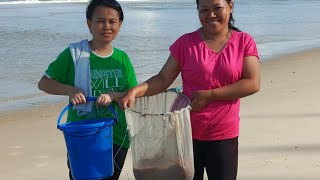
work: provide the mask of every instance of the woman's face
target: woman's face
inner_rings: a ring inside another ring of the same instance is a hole
[[[199,0],[198,8],[199,18],[204,30],[207,32],[211,34],[215,34],[221,32],[227,28],[228,28],[228,25],[230,14],[233,10],[233,4],[229,3],[225,0]]]
[[[96,7],[92,15],[92,18],[87,20],[87,24],[93,36],[93,40],[96,41],[103,43],[110,43],[117,35],[120,30],[122,23],[119,18],[119,13],[115,9],[108,7],[103,6],[99,6],[97,7]]]

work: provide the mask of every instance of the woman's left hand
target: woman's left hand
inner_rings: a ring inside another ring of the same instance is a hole
[[[102,94],[97,98],[96,103],[97,106],[107,106],[111,104],[113,100],[113,94],[111,93],[107,94]]]
[[[201,90],[194,92],[192,95],[192,99],[191,106],[193,111],[197,111],[201,109],[207,105],[210,101],[210,97],[211,95],[209,90]]]

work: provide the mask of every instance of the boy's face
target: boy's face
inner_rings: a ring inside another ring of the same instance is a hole
[[[120,30],[122,23],[119,18],[119,13],[115,9],[108,7],[103,6],[99,6],[97,7],[96,7],[93,13],[92,18],[90,21],[88,18],[87,23],[88,27],[93,35],[93,39],[100,42],[108,43],[112,42],[112,40],[116,38],[117,35]]]

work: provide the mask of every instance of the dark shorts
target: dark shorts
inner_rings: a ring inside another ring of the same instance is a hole
[[[238,137],[235,138],[215,141],[205,141],[193,140],[194,160],[194,170],[195,168],[194,180],[203,180],[204,168],[206,168],[207,175],[209,180],[236,180],[237,176],[238,162]]]
[[[113,156],[115,157],[114,168],[114,172],[113,176],[108,178],[102,179],[100,180],[118,180],[121,172],[121,170],[124,164],[128,149],[124,148],[119,148],[121,147],[113,143]],[[68,160],[69,176],[70,180],[74,180],[71,173],[69,162],[69,160]]]

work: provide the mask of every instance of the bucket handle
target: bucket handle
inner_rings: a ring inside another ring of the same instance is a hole
[[[73,106],[72,102],[71,104],[70,102],[61,112],[58,118],[57,123],[57,128],[59,129],[60,122],[63,116],[69,108]],[[117,124],[118,122],[118,118],[114,109],[110,104],[107,108],[112,113],[114,121],[114,124]],[[96,101],[97,98],[95,97],[86,97],[86,100],[89,101]],[[103,117],[102,119],[104,119]]]

